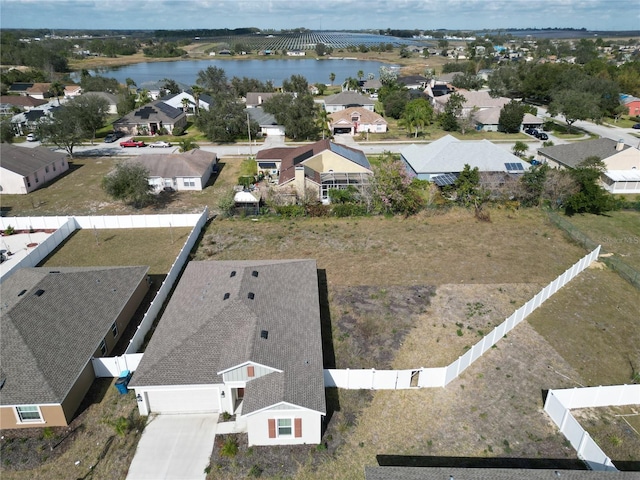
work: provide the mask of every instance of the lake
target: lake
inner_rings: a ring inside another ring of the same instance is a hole
[[[198,72],[212,66],[220,68],[224,70],[229,81],[234,77],[245,77],[252,78],[265,82],[271,80],[276,87],[282,85],[283,80],[288,79],[293,75],[303,75],[310,84],[319,83],[330,84],[330,73],[336,73],[334,84],[339,84],[349,77],[357,78],[358,71],[363,70],[366,79],[371,72],[379,79],[379,68],[384,65],[392,66],[381,62],[350,59],[288,59],[272,58],[263,60],[183,60],[177,61],[141,63],[119,67],[90,70],[91,75],[100,75],[113,78],[124,84],[127,78],[132,78],[138,86],[150,81],[155,82],[167,78],[171,79],[189,86],[195,84]],[[77,80],[77,72],[73,78]]]

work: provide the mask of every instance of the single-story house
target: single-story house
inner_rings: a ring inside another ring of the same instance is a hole
[[[474,118],[477,130],[488,131],[500,131],[500,125],[499,121],[502,108],[486,108],[488,109],[481,110],[475,113]],[[529,113],[525,113],[520,128],[522,130],[529,128],[540,128],[543,124],[543,120]]]
[[[168,94],[169,92],[165,87],[165,81],[147,81],[136,87],[136,92],[139,94],[145,91],[148,92],[150,97],[154,100],[156,100]],[[178,88],[182,91],[189,89],[189,86],[180,82],[176,82]]]
[[[53,96],[50,91],[51,83],[34,83],[31,87],[27,88],[24,94],[31,96],[35,98],[42,99],[48,98]]]
[[[117,107],[119,100],[118,96],[114,94],[107,92],[87,92],[82,95],[85,96],[92,96],[101,98],[105,99],[108,103],[109,107],[108,112],[110,114],[117,114]]]
[[[179,110],[184,110],[183,100],[187,99],[189,103],[189,107],[185,113],[191,114],[195,112],[195,107],[196,101],[192,90],[191,89],[178,93],[162,97],[163,102]],[[213,103],[212,97],[202,92],[198,97],[199,109],[206,110],[208,111]]]
[[[19,269],[2,283],[2,305],[0,309],[0,365],[0,429],[64,426],[69,424],[95,378],[91,358],[107,356],[114,348],[148,290],[148,266],[133,267],[31,268]]]
[[[158,192],[164,189],[171,189],[177,191],[188,191],[203,190],[211,176],[217,163],[217,154],[198,149],[194,149],[183,153],[169,154],[149,154],[137,156],[128,161],[144,166],[149,172],[149,184],[154,187],[154,191]]]
[[[39,106],[17,114],[11,117],[10,123],[14,131],[17,135],[24,135],[35,130],[40,122],[46,117],[49,116],[54,115],[56,110],[62,107],[54,100]]]
[[[424,90],[429,80],[428,78],[421,75],[410,75],[408,76],[399,76],[396,80],[398,84],[405,86],[408,89],[417,89]]]
[[[27,111],[33,108],[38,107],[47,103],[47,101],[42,99],[37,99],[33,97],[29,96],[17,95],[2,95],[0,98],[0,104],[18,108],[22,111]]]
[[[640,149],[625,144],[621,141],[617,141],[607,138],[600,138],[567,144],[547,147],[538,150],[539,159],[553,167],[560,168],[574,168],[588,157],[597,157],[605,163],[606,169],[601,176],[601,185],[608,191],[615,194],[632,193],[640,193]]]
[[[116,131],[120,131],[130,135],[154,135],[164,130],[170,134],[175,127],[185,128],[187,124],[187,117],[184,111],[173,107],[165,103],[161,100],[157,100],[140,107],[114,122],[113,126]]]
[[[263,104],[267,100],[268,100],[274,96],[279,94],[279,92],[248,92],[246,95],[246,99],[245,103],[247,108],[254,108],[259,106]]]
[[[443,84],[432,82],[426,86],[424,92],[429,98],[432,104],[434,103],[434,98],[449,94],[455,91],[455,90],[451,85],[447,84]]]
[[[352,91],[344,91],[325,98],[323,101],[325,109],[329,114],[335,112],[352,107],[362,107],[373,112],[376,100]]]
[[[628,108],[628,115],[633,116],[640,116],[640,98],[630,95],[624,94],[620,94],[620,102]]]
[[[366,79],[362,84],[362,88],[365,92],[372,93],[377,93],[380,88],[382,87],[382,82],[378,79]]]
[[[388,124],[386,120],[380,115],[370,110],[360,107],[351,107],[346,109],[329,114],[330,124],[331,131],[335,134],[347,133],[353,135],[356,133],[382,133],[387,132]]]
[[[305,56],[306,54],[306,52],[302,50],[291,50],[287,51],[287,53],[288,56]]]
[[[401,150],[401,158],[409,174],[423,180],[429,180],[440,186],[452,184],[459,173],[468,165],[473,169],[477,167],[480,173],[505,173],[514,174],[523,173],[530,168],[530,164],[506,150],[486,140],[476,141],[461,141],[450,135],[447,135],[429,144],[413,144]]]
[[[82,94],[82,87],[79,85],[66,85],[64,88],[64,97],[68,99],[76,97]]]
[[[318,195],[318,199],[324,202],[329,202],[329,189],[345,189],[351,186],[358,188],[368,185],[373,174],[369,161],[361,150],[346,146],[337,144],[325,139],[312,144],[295,147],[279,147],[272,149],[261,150],[256,158],[259,166],[267,159],[279,158],[279,174],[277,188],[285,193],[300,197],[304,197],[311,191]]]
[[[251,261],[193,261],[188,263],[162,316],[141,361],[129,384],[135,391],[140,414],[230,413],[236,415],[236,427],[246,429],[249,445],[320,444],[323,418],[326,411],[317,269],[315,260],[255,260]]]
[[[245,111],[248,116],[260,126],[260,131],[263,136],[285,136],[285,127],[277,122],[274,115],[271,114],[264,111],[262,107],[255,107],[253,108],[246,108]]]
[[[512,100],[505,97],[499,97],[495,98],[491,97],[488,91],[480,91],[458,90],[457,92],[465,97],[465,102],[463,103],[462,114],[464,116],[468,116],[474,109],[478,112],[486,109],[495,108],[499,110]],[[433,102],[435,111],[439,113],[443,112],[451,94],[447,94],[435,97],[434,96]]]
[[[0,155],[1,159],[0,166],[0,194],[26,194],[37,189],[67,171],[69,167],[66,154],[56,152],[44,147],[26,148],[3,143],[0,146]]]
[[[31,82],[15,82],[8,87],[7,93],[11,94],[15,94],[25,96],[27,96],[27,90],[35,84]]]
[[[277,177],[279,174],[281,161],[284,156],[288,155],[291,151],[292,147],[274,147],[276,148],[263,149],[258,151],[256,158],[258,172],[262,172],[264,175]]]

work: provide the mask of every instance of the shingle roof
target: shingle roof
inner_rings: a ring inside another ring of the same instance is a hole
[[[52,164],[52,163],[66,159],[67,155],[63,153],[54,152],[44,147],[36,147],[32,148],[20,147],[4,143],[0,144],[0,166],[19,175],[26,176],[30,175],[44,167]]]
[[[114,126],[121,125],[130,125],[147,124],[150,122],[162,122],[170,125],[175,124],[178,119],[187,115],[184,112],[169,105],[160,100],[156,100],[137,109],[114,122]]]
[[[360,119],[357,123],[364,124],[387,124],[387,121],[380,115],[372,111],[362,107],[351,107],[335,112],[331,113],[328,115],[334,125],[341,121],[345,122],[348,124],[352,124],[351,118],[355,114],[359,115]]]
[[[629,480],[638,478],[637,472],[620,472],[612,471],[604,472],[585,470],[548,469],[498,468],[471,468],[429,467],[397,467],[365,467],[365,480],[494,480],[511,480],[516,479],[539,480],[593,480],[612,479]]]
[[[0,405],[12,405],[61,403],[94,353],[135,290],[146,276],[149,267],[131,267],[43,268],[22,268],[1,283],[2,295],[0,309],[0,356],[2,372],[6,379],[1,391]],[[42,295],[36,295],[41,289]]]
[[[478,107],[479,109],[496,107],[501,108],[512,100],[505,97],[496,97],[498,98],[491,97],[488,91],[478,91],[458,90],[458,93],[465,97],[465,101],[462,108],[469,108]],[[436,102],[443,105],[447,103],[451,95],[451,93],[434,98]]]
[[[350,91],[346,91],[335,94],[324,99],[325,105],[338,105],[353,106],[358,105],[362,106],[369,105],[375,105],[375,100],[368,97],[355,92]]]
[[[248,92],[246,95],[246,105],[253,105],[255,106],[260,105],[269,99],[278,94],[277,92]]]
[[[216,163],[217,157],[215,153],[198,149],[194,149],[183,153],[173,154],[152,154],[140,155],[133,158],[128,162],[141,164],[148,169],[151,177],[171,178],[178,177],[201,177],[206,173],[211,170],[211,166]]]
[[[86,92],[81,95],[84,96],[92,96],[101,98],[106,99],[110,106],[111,105],[117,105],[119,100],[117,95],[107,92]]]
[[[265,112],[263,108],[259,107],[252,108],[246,108],[245,111],[251,118],[261,126],[272,125],[278,125],[275,116],[267,112]]]
[[[306,160],[326,150],[329,150],[367,169],[371,169],[370,163],[362,151],[346,146],[336,144],[327,139],[313,143],[296,147],[278,147],[271,149],[266,149],[259,152],[257,159],[278,159],[281,161],[279,183],[282,184],[287,182],[295,177],[295,166],[300,164]],[[324,172],[315,172],[318,174]]]
[[[5,104],[22,107],[34,107],[42,105],[49,103],[45,100],[41,99],[37,99],[33,97],[29,96],[17,95],[2,95],[0,98],[0,103]]]
[[[525,171],[529,168],[529,164],[518,157],[486,140],[476,141],[461,141],[450,135],[447,135],[427,145],[419,145],[413,144],[406,148],[402,149],[401,154],[405,160],[417,174],[453,173],[463,171],[466,164],[473,168],[477,167],[482,172],[504,172],[509,171],[504,164],[511,163],[520,163]]]
[[[607,138],[601,138],[597,139],[580,141],[568,144],[558,145],[538,149],[538,153],[567,167],[573,168],[589,157],[595,156],[602,160],[619,153],[616,149],[617,141]],[[623,150],[631,147],[625,144]]]
[[[272,373],[248,382],[243,410],[244,414],[284,401],[325,413],[325,403],[317,273],[315,260],[266,260],[262,261],[243,261],[189,262],[171,298],[140,364],[129,386],[222,384],[221,371],[252,361],[284,372]],[[261,338],[261,330],[268,330],[268,339]],[[248,297],[249,292],[254,293],[254,299]]]

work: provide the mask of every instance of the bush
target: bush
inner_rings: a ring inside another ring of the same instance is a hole
[[[326,205],[319,203],[311,204],[306,206],[306,214],[311,217],[325,217],[330,215],[330,207]]]
[[[184,128],[180,127],[174,127],[172,131],[172,135],[175,136],[182,136],[184,133]]]
[[[280,206],[275,206],[276,214],[286,217],[301,217],[305,216],[305,210],[304,206],[300,205],[284,205]]]
[[[333,215],[339,217],[344,217],[363,216],[367,214],[366,207],[362,205],[353,203],[346,203],[340,204],[333,205],[332,210]]]
[[[234,438],[228,438],[223,445],[220,452],[220,455],[229,457],[233,457],[237,454],[239,449],[237,440]]]
[[[249,477],[259,477],[262,475],[263,469],[257,465],[254,464],[249,471],[248,474]]]
[[[15,233],[15,229],[13,226],[9,225],[8,225],[4,232],[4,235],[12,235]]]
[[[131,422],[128,418],[121,416],[115,421],[113,425],[115,430],[117,434],[121,436],[125,436],[129,432],[131,428]]]

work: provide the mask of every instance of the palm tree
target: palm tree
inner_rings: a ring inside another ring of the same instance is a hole
[[[358,80],[361,81],[364,76],[364,74],[363,70],[359,70],[357,73]]]
[[[189,109],[190,103],[189,99],[185,97],[181,101],[184,112],[187,113]]]
[[[329,76],[329,78],[331,82],[331,86],[333,86],[333,82],[335,81],[336,75],[335,73],[331,72]]]
[[[56,97],[58,105],[60,105],[60,101],[59,97],[64,94],[65,87],[61,82],[57,81],[56,81],[50,84],[49,91],[52,95]]]
[[[182,152],[186,152],[194,149],[198,149],[200,147],[199,146],[193,139],[189,138],[184,138],[178,142],[179,151]]]
[[[200,95],[204,90],[203,88],[197,85],[193,85],[191,88],[192,93],[194,100],[195,105],[194,108],[194,113],[197,118],[199,115],[199,101]]]
[[[321,128],[322,134],[322,139],[325,140],[325,134],[330,134],[329,123],[330,119],[328,113],[324,107],[320,105],[317,109],[317,125]]]

